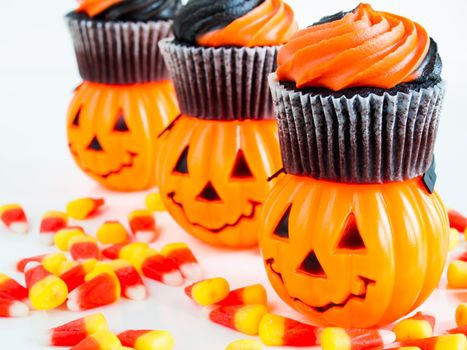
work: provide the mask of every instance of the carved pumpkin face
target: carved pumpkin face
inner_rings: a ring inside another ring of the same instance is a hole
[[[245,247],[257,244],[257,233],[260,207],[273,184],[266,180],[281,168],[280,154],[277,136],[276,121],[209,121],[181,115],[158,141],[159,153],[157,163],[157,173],[158,185],[167,209],[177,222],[189,233],[210,244],[234,247]]]
[[[448,234],[448,221],[445,209],[437,194],[428,194],[419,179],[381,185],[354,185],[333,183],[302,177],[286,175],[278,183],[265,201],[260,232],[260,244],[268,276],[274,288],[284,301],[319,324],[328,324],[345,327],[368,327],[387,324],[405,315],[422,303],[437,285],[443,269],[447,252]]]
[[[141,85],[123,86],[114,86],[97,84],[85,82],[77,89],[69,110],[67,123],[69,147],[74,159],[83,171],[103,185],[111,189],[125,191],[142,190],[155,185],[155,159],[156,155],[155,140],[163,130],[179,113],[174,90],[172,84],[168,81]]]

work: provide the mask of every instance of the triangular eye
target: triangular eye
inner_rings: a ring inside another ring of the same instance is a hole
[[[76,114],[73,120],[72,125],[78,127],[79,127],[80,121],[80,116],[82,108],[81,106],[76,113]]]
[[[129,129],[127,125],[122,111],[120,111],[118,116],[117,121],[114,127],[113,131],[120,132],[125,132],[129,131]]]
[[[352,212],[348,218],[345,225],[342,236],[340,240],[338,245],[338,249],[351,250],[359,250],[366,249],[365,244],[362,238],[356,222],[355,216]]]
[[[183,151],[180,156],[174,169],[173,172],[181,174],[188,174],[188,154],[189,148],[187,145]]]
[[[239,150],[236,157],[233,169],[231,174],[231,178],[239,178],[241,179],[250,178],[254,177],[249,166],[245,158],[244,152],[241,150]]]
[[[302,272],[311,275],[315,277],[324,278],[328,277],[327,276],[322,267],[314,251],[311,251],[306,257],[299,268],[299,272]]]
[[[280,221],[273,232],[275,236],[276,236],[283,239],[288,239],[289,237],[289,218],[292,206],[293,205],[290,205],[285,212],[282,217]]]

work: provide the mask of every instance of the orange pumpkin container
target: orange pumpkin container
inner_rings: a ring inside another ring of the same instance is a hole
[[[242,2],[227,0],[216,1],[215,7],[211,2],[192,0],[174,18],[174,31],[176,40],[165,40],[161,42],[163,53],[172,76],[180,103],[182,115],[171,124],[158,140],[157,181],[166,208],[177,222],[190,234],[212,245],[240,248],[256,245],[260,211],[264,199],[273,185],[268,180],[281,166],[276,123],[273,119],[272,102],[267,84],[267,77],[274,69],[279,44],[287,40],[295,30],[296,26],[291,8],[280,0]],[[237,35],[238,26],[251,33]],[[218,22],[222,18],[230,18],[230,23]],[[253,33],[251,23],[256,23]]]
[[[67,124],[69,148],[74,160],[85,173],[106,187],[114,190],[125,191],[143,190],[155,186],[155,159],[156,155],[155,140],[164,129],[179,113],[175,92],[158,47],[158,41],[172,34],[170,16],[181,5],[179,0],[159,0],[149,1],[135,10],[133,0],[124,2],[116,1],[102,2],[90,0],[84,0],[78,9],[66,16],[71,31],[81,75],[84,81],[76,90],[68,112]]]
[[[325,45],[332,40],[321,35],[324,26],[331,35],[340,36],[338,27],[349,25],[346,35],[364,41],[352,28],[367,27],[362,33],[371,33],[378,18],[389,17],[389,24],[402,29],[400,17],[374,11],[367,5],[361,5],[352,12],[329,17],[316,25],[298,33],[279,53],[279,72],[269,77],[279,123],[279,134],[285,175],[277,183],[264,202],[260,231],[260,246],[270,282],[283,300],[318,324],[348,327],[364,327],[383,326],[400,318],[420,305],[437,285],[444,267],[448,246],[448,218],[441,200],[433,190],[435,177],[434,172],[433,149],[444,92],[444,85],[439,76],[440,68],[434,41],[423,52],[422,61],[426,60],[425,69],[409,73],[416,78],[387,90],[366,85],[346,86],[336,91],[327,83],[337,77],[332,69],[351,69],[347,66],[320,66],[301,67],[298,62],[318,61],[324,51],[307,49]],[[411,38],[423,42],[426,38],[420,28],[420,35]],[[307,88],[299,89],[295,76],[300,76],[300,82]],[[398,62],[392,61],[394,71],[401,67]],[[431,75],[430,80],[421,81],[424,74]],[[326,55],[337,48],[328,47]],[[350,47],[346,55],[355,53]]]

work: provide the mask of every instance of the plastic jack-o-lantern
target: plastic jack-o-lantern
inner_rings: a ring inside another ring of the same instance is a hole
[[[155,141],[157,137],[178,113],[178,108],[174,96],[173,85],[168,81],[128,86],[113,86],[84,82],[77,90],[69,110],[67,123],[69,147],[74,159],[84,172],[108,188],[119,190],[141,190],[155,185],[155,164],[156,154]]]
[[[268,178],[280,168],[280,155],[277,137],[277,126],[274,120],[248,121],[211,121],[182,115],[159,141],[157,176],[162,197],[169,212],[186,231],[206,242],[212,244],[239,248],[257,244],[257,232],[261,207],[264,199],[271,188],[273,182],[268,182]]]
[[[179,115],[179,111],[174,89],[158,46],[158,41],[171,35],[171,22],[162,20],[133,23],[122,21],[101,21],[71,13],[67,17],[75,48],[80,73],[85,82],[77,88],[68,113],[67,123],[69,147],[74,160],[84,172],[104,186],[113,190],[126,191],[144,190],[155,185],[155,159],[156,155],[155,142],[158,135]]]
[[[308,316],[318,324],[330,324],[351,327],[367,327],[387,324],[406,314],[421,304],[431,293],[436,286],[442,273],[447,251],[447,233],[448,221],[444,206],[436,193],[431,194],[427,191],[420,178],[398,183],[357,185],[341,184],[286,174],[278,183],[266,200],[262,220],[260,243],[268,276],[274,288],[284,301]]]

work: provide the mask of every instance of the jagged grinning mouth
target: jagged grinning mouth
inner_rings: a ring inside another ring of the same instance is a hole
[[[321,306],[312,306],[306,303],[299,298],[292,296],[286,291],[289,296],[294,302],[299,303],[306,307],[311,309],[319,313],[324,313],[328,311],[333,308],[337,307],[342,308],[346,306],[350,300],[354,299],[361,300],[365,300],[366,298],[368,287],[370,285],[375,285],[376,281],[360,276],[358,277],[363,281],[364,285],[364,293],[360,295],[351,294],[341,303],[329,303],[325,305]],[[286,289],[282,274],[274,269],[273,265],[275,261],[274,258],[270,258],[265,260],[265,264],[272,273],[278,277],[284,286],[284,289]]]
[[[104,174],[100,174],[96,173],[90,169],[83,166],[82,167],[83,171],[84,171],[89,174],[95,176],[105,179],[113,175],[117,175],[127,168],[132,168],[134,164],[134,159],[139,155],[136,153],[131,151],[127,151],[128,155],[130,156],[130,160],[128,163],[124,163],[117,169]],[[72,145],[70,143],[69,146],[70,151],[74,157],[78,160],[80,158],[78,153],[72,149]]]
[[[240,215],[238,219],[232,224],[227,223],[220,227],[215,229],[206,227],[198,223],[194,223],[189,220],[185,211],[183,204],[175,200],[175,192],[171,192],[166,195],[176,206],[180,208],[184,216],[186,221],[191,225],[199,227],[214,234],[218,234],[224,230],[230,227],[234,227],[238,225],[242,220],[250,220],[254,218],[256,214],[257,207],[261,205],[261,203],[250,200],[247,201],[252,205],[252,209],[249,215],[243,215],[245,214]]]

